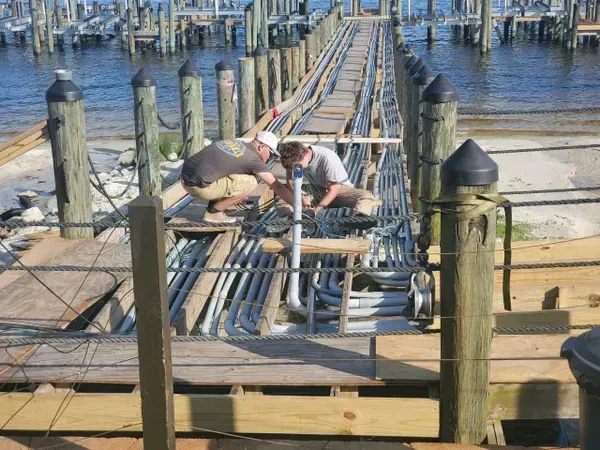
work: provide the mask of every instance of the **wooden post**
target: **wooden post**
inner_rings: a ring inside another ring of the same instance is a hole
[[[299,56],[298,67],[298,74],[299,80],[302,80],[306,74],[306,41],[304,40],[299,40],[298,43],[299,53],[298,58]]]
[[[255,63],[253,57],[243,57],[238,59],[239,69],[239,135],[243,135],[255,124],[256,120],[255,91]]]
[[[252,21],[253,17],[252,10],[252,6],[248,5],[245,9],[245,35],[246,53],[249,57],[253,52],[252,39]]]
[[[232,28],[231,21],[230,19],[226,19],[224,20],[225,36],[225,41],[226,45],[231,45],[232,37]]]
[[[256,83],[255,92],[256,96],[255,101],[255,120],[257,121],[266,113],[269,108],[269,91],[268,68],[268,52],[264,47],[259,46],[254,50],[255,73]]]
[[[465,30],[470,29],[471,42],[473,46],[479,46],[483,24],[479,25],[475,24],[473,25],[465,27]],[[471,3],[473,12],[477,15],[476,16],[482,17],[482,0],[475,0]],[[464,2],[468,5],[469,5],[469,2]],[[469,6],[466,7],[469,8]]]
[[[272,108],[281,103],[282,99],[281,70],[281,64],[280,49],[268,49],[269,71],[269,107]]]
[[[224,59],[215,65],[217,84],[217,100],[218,112],[219,138],[222,140],[234,139],[236,135],[236,123],[235,114],[236,102],[234,98],[234,91],[235,87],[234,76],[234,68],[228,59]]]
[[[291,97],[292,93],[292,55],[291,48],[287,47],[281,49],[281,79],[282,99],[283,101],[287,100]]]
[[[135,44],[134,27],[133,10],[132,6],[127,9],[127,22],[128,44],[129,52],[130,56],[135,55]]]
[[[203,98],[202,75],[189,58],[179,70],[178,73],[180,80],[180,99],[182,123],[182,134],[184,149],[184,158],[186,159],[204,148]]]
[[[414,91],[416,87],[413,82],[413,76],[426,64],[422,58],[418,58],[417,61],[408,68],[406,73],[405,84],[406,101],[404,106],[405,136],[404,144],[406,149],[408,173],[410,175],[412,167],[415,163],[413,159],[414,155],[412,144],[414,141],[413,136],[416,132],[415,127],[416,118],[414,115],[414,107],[413,103],[415,99]]]
[[[71,17],[71,22],[75,22],[76,6],[75,0],[67,0]]]
[[[95,0],[93,2],[93,15],[97,16],[100,15],[99,1]],[[84,11],[84,19],[85,17],[85,9]]]
[[[305,59],[306,63],[306,72],[310,71],[313,66],[317,56],[315,49],[315,36],[310,29],[305,35],[306,55]]]
[[[37,3],[37,0],[30,0],[30,9],[32,21],[33,50],[34,55],[38,57],[41,53],[40,33],[39,24],[39,11]]]
[[[261,16],[260,40],[262,43],[263,47],[268,48],[269,46],[269,34],[268,21],[269,17],[268,4],[267,0],[262,0],[261,11]]]
[[[409,79],[408,72],[413,65],[419,60],[419,56],[413,55],[404,63],[403,69],[403,73],[402,102],[400,106],[400,113],[402,118],[404,122],[403,133],[403,138],[405,143],[408,142],[409,123],[408,112],[408,103],[410,95],[409,95],[412,84]]]
[[[158,195],[161,191],[160,160],[159,137],[156,97],[156,81],[145,67],[142,67],[138,73],[131,80],[134,96],[134,110],[136,143],[137,165],[139,180],[139,190],[141,195]]]
[[[433,25],[428,27],[427,34],[427,42],[432,43],[435,41],[436,32],[436,28],[435,25]],[[435,14],[436,6],[436,0],[428,0],[428,14]]]
[[[260,32],[261,22],[260,0],[253,0],[252,7],[252,52],[257,46]]]
[[[48,127],[51,142],[59,220],[63,222],[92,222],[92,207],[88,168],[88,158],[84,112],[83,93],[72,81],[72,74],[70,70],[56,70],[56,80],[46,92],[46,99],[48,106]],[[93,228],[62,228],[60,232],[62,237],[66,239],[93,239]]]
[[[441,348],[440,379],[440,440],[446,442],[480,444],[486,436],[487,407],[488,399],[490,358],[492,337],[492,312],[494,277],[494,253],[496,237],[496,205],[493,201],[483,202],[488,208],[477,214],[472,214],[474,205],[466,196],[473,194],[493,194],[497,193],[498,166],[476,143],[469,139],[444,162],[441,169],[442,185],[442,196],[456,197],[449,205],[445,205],[442,213],[441,258]]]
[[[423,159],[422,173],[421,196],[427,199],[432,200],[438,197],[440,190],[440,163],[448,158],[456,146],[456,130],[458,91],[447,78],[440,74],[435,78],[423,92],[422,98],[423,104],[423,125],[422,148]],[[440,241],[440,218],[439,214],[433,214],[431,222],[431,243],[436,246]],[[424,203],[420,210],[426,210],[429,205]]]
[[[518,29],[517,24],[517,16],[512,16],[510,20],[511,24],[511,40],[517,37],[517,30]]]
[[[383,16],[387,15],[388,11],[387,10],[387,4],[386,0],[379,0],[379,13],[382,17]],[[331,0],[333,1],[335,0]]]
[[[180,46],[183,51],[187,46],[186,29],[185,24],[185,20],[183,16],[179,16],[179,32]]]
[[[491,44],[492,12],[491,7],[490,0],[481,0],[481,17],[482,21],[481,30],[480,42],[479,43],[480,53],[484,53],[488,52],[491,48]]]
[[[166,56],[167,51],[166,38],[166,26],[165,13],[164,8],[162,3],[159,3],[158,8],[158,20],[159,32],[160,48],[160,52],[161,56]]]
[[[46,18],[47,40],[48,51],[50,54],[54,53],[54,31],[52,17],[53,16],[51,6],[51,0],[45,0],[46,4]]]
[[[572,44],[572,40],[570,34],[572,29],[575,7],[575,0],[571,0],[567,2],[567,17],[566,24],[564,27],[564,46],[570,48]]]
[[[299,66],[300,63],[299,48],[298,46],[294,46],[291,48],[292,58],[291,86],[292,92],[295,91],[299,84],[300,77],[299,76],[300,71]]]
[[[578,28],[580,12],[580,2],[576,2],[576,4],[574,0],[575,5],[574,5],[572,22],[570,40],[571,38],[570,49],[571,51],[575,51],[577,47],[578,41]]]
[[[169,302],[167,294],[167,280],[163,209],[162,200],[157,197],[140,196],[132,201],[129,207],[129,217],[131,229],[131,246],[135,308],[137,312],[136,321],[137,336],[144,449],[156,449],[175,450],[175,424],[169,316]]]
[[[426,63],[412,79],[413,83],[413,97],[412,104],[413,112],[412,112],[414,131],[412,134],[410,148],[412,155],[411,159],[413,163],[410,170],[410,185],[411,201],[413,206],[413,210],[420,211],[420,201],[418,200],[421,195],[422,173],[423,162],[421,161],[422,151],[423,119],[421,116],[424,110],[422,100],[423,93],[426,88],[434,79],[434,73]]]
[[[175,0],[169,0],[169,50],[172,55],[175,51],[176,46],[175,29]]]

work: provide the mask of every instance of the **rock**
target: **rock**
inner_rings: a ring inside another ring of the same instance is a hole
[[[106,183],[109,179],[110,181],[111,175],[107,173],[106,173],[99,173],[98,176],[99,180],[100,178],[101,183]]]
[[[118,157],[118,161],[119,165],[124,166],[131,166],[135,165],[136,159],[136,153],[134,149],[128,149],[130,150],[125,151]]]
[[[210,139],[206,138],[204,138],[204,145],[205,147],[211,144],[213,142]]]
[[[51,197],[48,202],[46,206],[48,213],[54,215],[58,214],[58,210],[57,201],[56,197]]]
[[[29,190],[24,192],[17,195],[21,204],[27,208],[31,208],[35,206],[39,206],[40,199],[37,193],[31,190]]]
[[[44,215],[38,207],[33,207],[26,210],[21,214],[21,218],[25,223],[29,223],[39,221],[43,221],[45,217],[44,216]]]
[[[110,176],[113,177],[121,176],[121,172],[116,168],[114,169],[110,172]]]
[[[168,154],[167,158],[171,161],[177,161],[179,158],[177,154],[178,153],[172,152]]]

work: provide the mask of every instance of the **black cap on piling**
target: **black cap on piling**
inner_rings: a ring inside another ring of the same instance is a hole
[[[402,49],[402,51],[405,55],[406,54],[412,53],[412,49],[408,43],[406,43]]]
[[[457,89],[454,86],[443,74],[439,74],[423,92],[423,100],[432,103],[445,103],[454,101],[458,101],[459,97]]]
[[[419,59],[419,57],[415,55],[413,55],[405,62],[404,67],[404,69],[408,71]]]
[[[254,58],[255,57],[262,56],[266,56],[268,53],[266,49],[262,46],[261,45],[257,46],[253,53]]]
[[[468,139],[441,165],[441,180],[442,184],[458,186],[481,186],[496,183],[499,178],[498,166],[490,156],[484,151],[473,140]]]
[[[409,68],[408,73],[409,77],[413,77],[425,64],[425,61],[421,58],[420,58]]]
[[[131,85],[134,87],[149,87],[156,86],[157,83],[148,70],[144,67],[142,67],[135,76],[131,79]]]
[[[46,92],[46,102],[67,102],[81,100],[83,99],[83,94],[80,88],[76,84],[72,82],[72,71],[65,69],[55,70],[56,80]]]
[[[158,7],[158,11],[164,11],[164,8],[162,3],[159,3]]]
[[[201,77],[202,75],[199,69],[195,66],[191,60],[189,58],[179,70],[178,73],[179,77],[183,78],[184,77]]]
[[[215,65],[215,69],[218,71],[234,70],[234,68],[232,64],[229,59],[225,58],[223,58],[220,62]]]
[[[413,84],[422,86],[427,85],[434,79],[435,75],[431,68],[425,63],[418,72],[414,74],[413,79]]]
[[[568,360],[570,368],[580,387],[585,391],[588,396],[596,397],[600,397],[600,357],[600,327],[594,327],[593,329],[585,333],[575,337],[571,337],[564,342],[561,348],[560,356]]]

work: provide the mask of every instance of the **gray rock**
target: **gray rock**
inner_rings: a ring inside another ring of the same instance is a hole
[[[39,206],[40,202],[40,198],[36,192],[31,190],[23,192],[17,195],[21,204],[26,208],[31,208],[35,206]]]
[[[134,149],[130,149],[126,151],[125,151],[118,157],[118,161],[119,165],[127,167],[127,166],[131,166],[135,165],[136,159],[136,153]]]
[[[47,213],[50,214],[54,215],[58,214],[58,210],[57,201],[56,197],[51,197],[48,202],[46,206],[47,210]]]
[[[29,223],[39,221],[43,221],[45,217],[40,208],[36,207],[33,207],[26,210],[21,214],[21,218],[25,223]]]
[[[111,179],[111,175],[107,173],[100,173],[99,172],[98,177],[102,183],[104,183]]]

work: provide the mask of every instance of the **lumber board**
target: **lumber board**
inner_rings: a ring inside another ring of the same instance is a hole
[[[93,318],[92,323],[97,327],[108,333],[114,332],[122,320],[134,303],[133,278],[128,275],[123,281],[115,293],[110,298],[95,317]],[[88,325],[87,329],[92,332],[98,331],[94,326]]]
[[[49,139],[46,134],[38,139],[26,145],[20,147],[9,149],[1,154],[3,158],[0,158],[0,166],[5,164],[20,156],[30,150],[44,143]]]
[[[429,399],[405,398],[370,398],[282,396],[196,395],[175,394],[174,398],[175,406],[175,428],[177,432],[211,432],[285,434],[339,435],[438,437],[437,402]],[[88,394],[77,393],[69,399],[69,404],[51,427],[54,432],[67,431],[96,432],[114,430],[130,432],[141,431],[141,400],[139,395],[125,394]],[[44,394],[40,395],[14,393],[0,396],[0,422],[4,431],[47,431],[64,399],[64,394]]]
[[[197,320],[207,301],[211,295],[214,286],[220,274],[218,273],[201,273],[191,289],[189,294],[171,324],[171,328],[172,334],[183,335],[190,335]],[[210,255],[204,267],[211,268],[222,267],[230,253],[237,235],[237,231],[227,231],[226,233],[217,236],[213,242],[209,251]]]
[[[559,358],[560,348],[568,336],[562,335],[497,335],[492,339],[490,383],[569,383],[574,381],[566,360]],[[378,379],[389,380],[396,382],[439,381],[440,351],[440,342],[439,335],[415,336],[376,336],[376,375]]]
[[[306,254],[323,253],[341,254],[350,253],[362,254],[369,252],[369,240],[361,238],[347,239],[333,239],[311,238],[301,238],[301,252]],[[292,249],[292,243],[291,239],[285,238],[266,238],[263,245],[263,252],[274,253],[290,252]]]
[[[24,131],[5,142],[0,145],[0,152],[1,152],[15,144],[19,143],[21,141],[37,131],[41,130],[47,126],[47,121],[45,120]]]
[[[170,220],[165,226],[166,229],[168,229],[180,232],[196,232],[207,233],[233,231],[241,232],[241,227],[208,226],[196,226],[186,227],[176,226],[179,224],[194,221],[194,219],[190,219],[186,217],[179,216]]]

